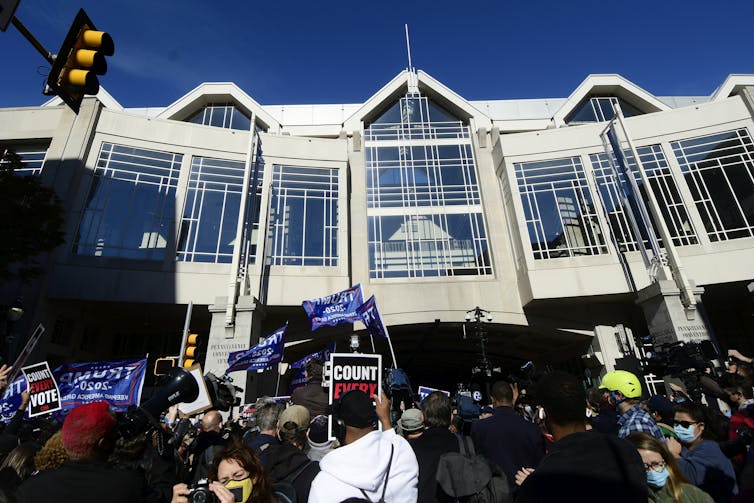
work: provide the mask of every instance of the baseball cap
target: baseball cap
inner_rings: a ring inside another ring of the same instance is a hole
[[[299,431],[308,429],[310,421],[310,413],[306,407],[299,405],[291,405],[280,413],[278,423],[278,427],[282,429],[286,424],[290,422],[294,423]]]

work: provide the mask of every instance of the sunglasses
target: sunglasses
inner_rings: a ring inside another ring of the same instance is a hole
[[[699,424],[698,422],[690,421],[684,421],[674,420],[673,423],[674,426],[680,425],[684,428],[688,428],[690,426],[695,424]]]

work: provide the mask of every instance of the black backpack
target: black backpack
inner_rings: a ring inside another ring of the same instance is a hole
[[[280,503],[297,503],[298,501],[297,492],[293,484],[295,481],[314,461],[309,460],[305,462],[298,468],[297,468],[287,476],[279,481],[272,484],[272,491],[273,493]]]
[[[442,491],[456,502],[469,503],[512,503],[513,499],[507,477],[497,465],[480,454],[475,454],[473,444],[467,436],[459,436],[460,453],[451,452],[441,455],[436,474],[436,479]]]

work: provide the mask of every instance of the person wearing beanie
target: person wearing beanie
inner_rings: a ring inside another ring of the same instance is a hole
[[[69,459],[63,462],[61,468],[43,471],[25,481],[19,488],[17,495],[19,503],[34,503],[46,501],[61,503],[131,503],[144,501],[148,492],[144,478],[131,471],[114,469],[106,464],[106,460],[113,450],[117,436],[116,429],[116,420],[107,402],[95,402],[75,407],[67,416],[63,424],[60,437],[64,449]]]
[[[307,435],[307,441],[309,448],[306,454],[310,460],[319,461],[327,454],[335,448],[335,441],[328,438],[328,417],[325,415],[315,416],[310,423]]]
[[[320,464],[321,470],[312,484],[308,503],[325,503],[339,502],[352,498],[389,503],[413,503],[417,502],[418,466],[416,457],[408,442],[394,431],[390,422],[390,400],[383,394],[375,395],[376,407],[369,396],[359,390],[352,390],[340,396],[332,406],[332,419],[336,436],[342,445],[323,458]],[[379,421],[383,431],[375,429]]]
[[[403,437],[410,441],[419,437],[424,433],[424,418],[422,412],[417,409],[406,409],[403,413],[398,423],[399,423]]]

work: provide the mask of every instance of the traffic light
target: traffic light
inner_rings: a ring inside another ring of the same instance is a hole
[[[182,356],[184,368],[189,368],[195,364],[199,360],[198,346],[200,341],[199,339],[199,335],[194,333],[189,333],[187,337],[186,342],[184,353]]]
[[[156,359],[153,372],[155,376],[159,376],[166,375],[170,369],[176,366],[176,357],[163,357]]]
[[[104,75],[107,70],[107,63],[104,56],[112,56],[114,52],[114,44],[110,35],[97,30],[83,9],[80,9],[55,59],[47,80],[48,87],[64,101],[74,112],[78,113],[84,95],[95,95],[99,90],[99,83],[97,75]]]

